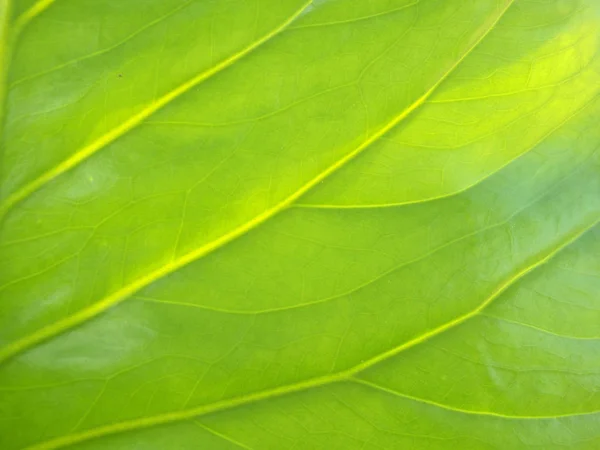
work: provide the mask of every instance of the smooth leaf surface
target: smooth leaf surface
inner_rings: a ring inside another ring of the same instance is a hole
[[[2,129],[0,266],[0,449],[453,449],[600,449],[600,98],[600,2],[594,0],[211,0],[0,0]]]

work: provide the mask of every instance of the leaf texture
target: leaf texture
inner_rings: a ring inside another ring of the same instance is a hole
[[[595,449],[600,447],[600,159],[600,2],[587,0],[0,0],[0,84],[1,114],[0,217],[0,448],[5,449],[429,449]]]

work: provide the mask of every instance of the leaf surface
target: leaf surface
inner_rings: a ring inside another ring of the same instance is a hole
[[[527,449],[600,448],[600,97],[600,4],[595,0],[135,0],[0,0],[1,133],[0,198],[0,447],[4,449],[239,449]]]

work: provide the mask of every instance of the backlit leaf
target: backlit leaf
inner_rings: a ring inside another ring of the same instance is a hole
[[[600,35],[599,0],[110,0],[0,0],[0,98],[2,102],[0,185],[0,448],[5,449],[374,449],[600,449]]]

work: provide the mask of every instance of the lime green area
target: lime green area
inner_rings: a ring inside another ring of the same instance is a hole
[[[339,450],[416,449],[600,449],[600,161],[600,3],[596,0],[91,0],[0,0],[0,221],[0,449],[160,450],[167,449]]]

